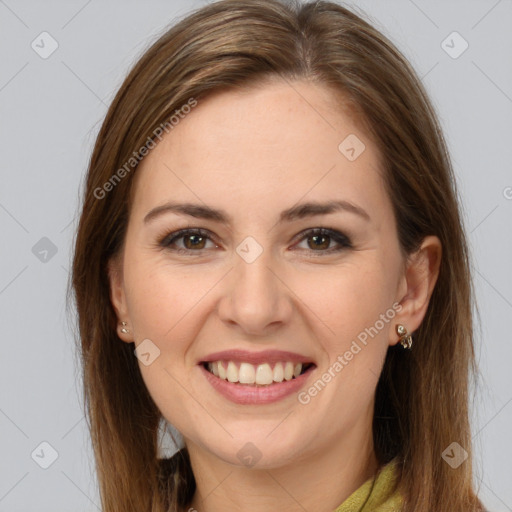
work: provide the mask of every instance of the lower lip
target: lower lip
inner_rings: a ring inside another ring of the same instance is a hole
[[[312,366],[306,372],[295,378],[289,381],[284,381],[266,386],[256,386],[233,383],[217,377],[207,370],[200,363],[199,367],[210,384],[215,389],[226,398],[237,404],[249,405],[252,404],[265,404],[275,402],[297,392],[303,387],[316,366]]]

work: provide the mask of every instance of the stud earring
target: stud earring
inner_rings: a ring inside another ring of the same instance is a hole
[[[406,328],[401,324],[398,324],[396,327],[397,334],[398,334],[400,338],[399,340],[402,346],[406,349],[410,349],[412,348],[412,344],[413,342],[412,337],[408,332]]]
[[[123,321],[119,323],[122,325],[121,332],[124,334],[126,334],[130,332],[129,329],[126,328],[127,324],[127,322]]]

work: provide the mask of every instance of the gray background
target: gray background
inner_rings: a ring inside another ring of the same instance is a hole
[[[0,0],[0,138],[2,151],[0,193],[0,320],[2,339],[0,378],[0,511],[97,511],[99,500],[89,440],[82,412],[80,374],[74,353],[74,342],[68,319],[73,320],[73,311],[66,312],[66,293],[72,238],[77,219],[78,193],[96,133],[117,88],[134,60],[174,19],[205,3],[198,1],[36,1]],[[375,25],[396,43],[418,71],[438,111],[446,135],[459,182],[467,228],[474,257],[475,280],[480,311],[477,352],[481,373],[473,420],[476,468],[481,495],[491,512],[512,511],[511,462],[512,395],[510,321],[512,314],[512,247],[510,221],[512,213],[512,0],[486,1],[370,0],[348,3],[366,11]],[[470,44],[467,50],[455,59],[445,51],[447,43],[457,53],[464,42],[448,37],[455,30]],[[39,52],[51,50],[51,39],[39,35],[46,30],[59,46],[46,60],[30,46],[34,40]],[[39,466],[52,462],[52,450],[39,443],[48,442],[58,457],[46,470]]]

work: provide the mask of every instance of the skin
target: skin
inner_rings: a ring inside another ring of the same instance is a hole
[[[145,384],[164,417],[181,432],[189,450],[198,488],[190,506],[201,512],[234,511],[332,511],[377,470],[372,438],[374,393],[388,347],[398,342],[395,326],[400,323],[413,333],[424,317],[438,273],[441,249],[438,238],[427,236],[418,252],[405,260],[400,251],[391,202],[385,191],[376,147],[335,100],[334,92],[322,85],[299,81],[291,85],[275,80],[242,92],[224,91],[205,98],[142,161],[136,173],[126,239],[121,253],[110,265],[111,299],[120,321],[126,321],[130,332],[118,334],[127,343],[150,339],[161,352],[151,365],[139,364]],[[262,405],[236,405],[217,393],[202,375],[196,362],[215,351],[237,348],[256,352],[267,349],[289,350],[309,356],[317,365],[311,384],[349,349],[356,337],[390,310],[396,314],[307,405],[301,404],[295,394],[274,403]],[[277,224],[280,212],[303,201],[324,201],[344,199],[366,210],[370,221],[346,210]],[[233,219],[229,225],[169,212],[144,223],[145,214],[170,200],[195,203],[225,210]],[[176,240],[175,247],[189,250],[185,255],[157,245],[162,236],[186,227],[205,228],[212,236],[195,249],[189,237]],[[327,250],[340,245],[333,239],[321,240],[317,249],[311,236],[300,236],[303,230],[325,226],[349,236],[352,246],[335,253]],[[367,147],[354,161],[349,161],[337,147],[350,134],[355,134]],[[248,235],[254,238],[264,250],[253,263],[247,263],[235,250]],[[262,456],[254,467],[245,467],[236,454],[248,441],[254,444]],[[399,303],[400,312],[391,307]]]

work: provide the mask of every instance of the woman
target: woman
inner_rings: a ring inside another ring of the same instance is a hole
[[[265,510],[465,512],[484,510],[473,490],[471,439],[468,417],[468,381],[474,366],[471,314],[472,292],[466,241],[461,225],[453,174],[442,133],[424,89],[407,61],[385,37],[351,11],[331,2],[286,3],[275,0],[225,0],[203,7],[176,24],[145,52],[123,83],[106,116],[92,153],[74,256],[73,281],[79,317],[85,396],[104,511]],[[169,459],[158,458],[158,428],[161,421],[170,422],[182,435],[185,446]]]

